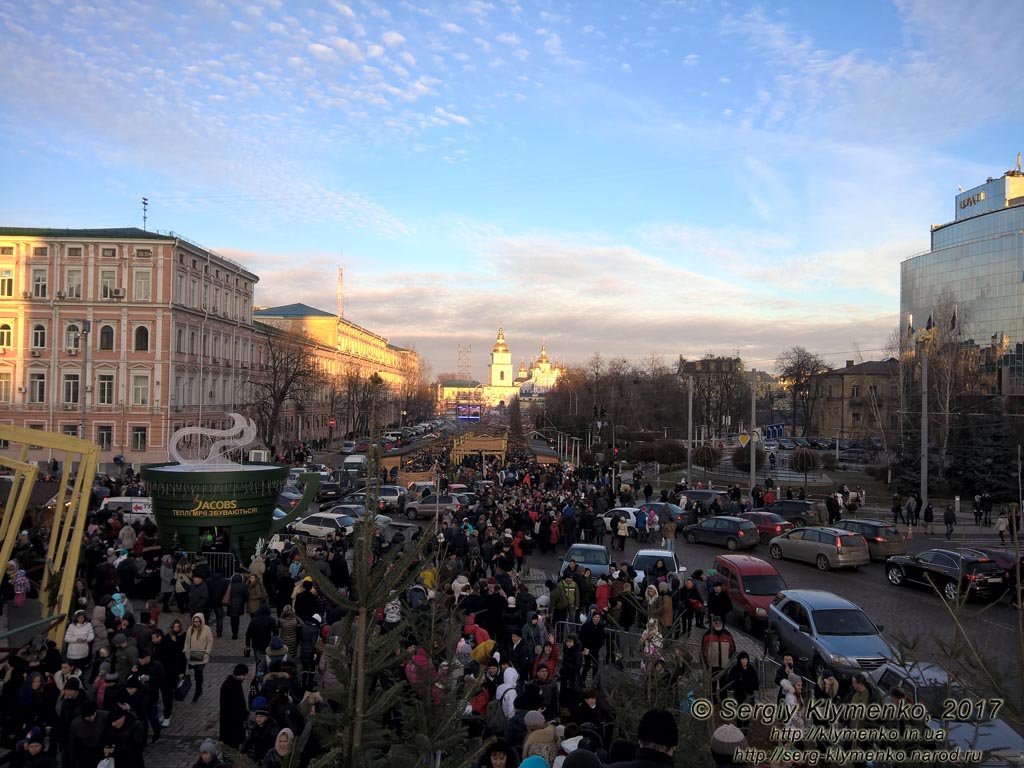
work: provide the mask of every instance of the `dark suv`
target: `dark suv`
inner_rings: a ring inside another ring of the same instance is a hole
[[[680,500],[679,506],[685,508],[692,501],[696,507],[699,507],[699,515],[708,515],[713,499],[717,497],[723,513],[728,509],[729,499],[728,491],[720,490],[696,489],[690,489],[682,492],[687,501]]]
[[[798,527],[810,525],[822,525],[827,523],[827,514],[822,503],[809,500],[783,499],[765,505],[764,511],[777,514]]]
[[[888,581],[895,586],[920,585],[932,588],[946,600],[952,603],[962,596],[995,599],[1002,595],[1004,590],[1004,570],[996,561],[979,551],[970,549],[959,550],[931,549],[916,555],[898,555],[890,557],[886,560],[885,570]]]

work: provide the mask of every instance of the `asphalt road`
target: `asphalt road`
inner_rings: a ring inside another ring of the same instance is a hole
[[[820,572],[812,565],[790,561],[770,561],[767,545],[746,552],[772,562],[791,588],[810,588],[831,591],[859,605],[875,623],[884,626],[884,633],[910,660],[931,661],[950,667],[950,646],[956,634],[954,622],[940,597],[922,589],[892,586],[886,581],[882,562],[875,562],[856,571]],[[997,604],[969,603],[960,610],[960,622],[964,634],[995,678],[1002,681],[1021,699],[1020,635],[1017,628],[1018,612],[1004,600]],[[724,548],[685,542],[681,537],[676,540],[676,558],[690,571],[712,567],[715,556],[727,552]],[[984,695],[991,695],[994,688],[976,663],[968,663],[964,658],[970,655],[960,639],[960,656],[953,666]],[[907,546],[911,553],[947,546],[942,536],[926,536],[919,530]],[[561,557],[535,555],[527,558],[526,567],[543,569],[554,575],[561,563]],[[971,526],[972,535],[962,535],[961,540],[964,545],[998,542],[998,537],[987,528],[979,534]],[[629,561],[638,547],[631,539],[624,554]],[[622,560],[621,552],[612,552],[612,560]]]

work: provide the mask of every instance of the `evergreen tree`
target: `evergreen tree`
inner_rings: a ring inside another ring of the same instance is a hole
[[[988,491],[996,501],[1017,501],[1018,493],[1016,445],[1008,422],[998,397],[976,399],[965,407],[959,417],[952,438],[952,460],[946,476],[951,490],[966,498]]]

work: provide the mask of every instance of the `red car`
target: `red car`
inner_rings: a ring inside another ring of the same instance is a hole
[[[795,527],[793,523],[774,513],[759,511],[740,513],[739,516],[754,523],[757,529],[760,543],[767,544],[771,539],[788,531]]]
[[[355,450],[358,453],[366,453],[369,451],[370,445],[369,441],[365,439],[358,441]]]

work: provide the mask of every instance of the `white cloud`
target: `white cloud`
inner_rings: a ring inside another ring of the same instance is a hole
[[[368,58],[378,58],[384,55],[385,50],[382,46],[375,44],[367,45],[366,54]]]
[[[496,40],[504,44],[512,46],[519,46],[522,42],[521,38],[516,34],[507,32],[504,32],[497,35]]]
[[[699,63],[700,59],[700,55],[695,53],[690,53],[683,58],[682,63],[686,66],[695,66]]]
[[[403,35],[396,31],[387,31],[382,34],[381,39],[385,46],[392,48],[398,47],[406,42],[406,39]]]
[[[447,32],[457,34],[465,32],[465,29],[457,24],[452,22],[446,22],[442,24],[442,29]]]
[[[337,54],[331,47],[318,43],[310,43],[307,48],[310,54],[322,61],[332,61],[337,60]]]
[[[434,114],[443,120],[456,123],[462,125],[469,125],[470,121],[465,117],[456,113],[451,112],[439,106],[435,108]]]
[[[342,57],[350,61],[354,61],[358,62],[363,60],[363,53],[359,45],[343,37],[334,37],[329,41],[332,47],[336,49]]]

